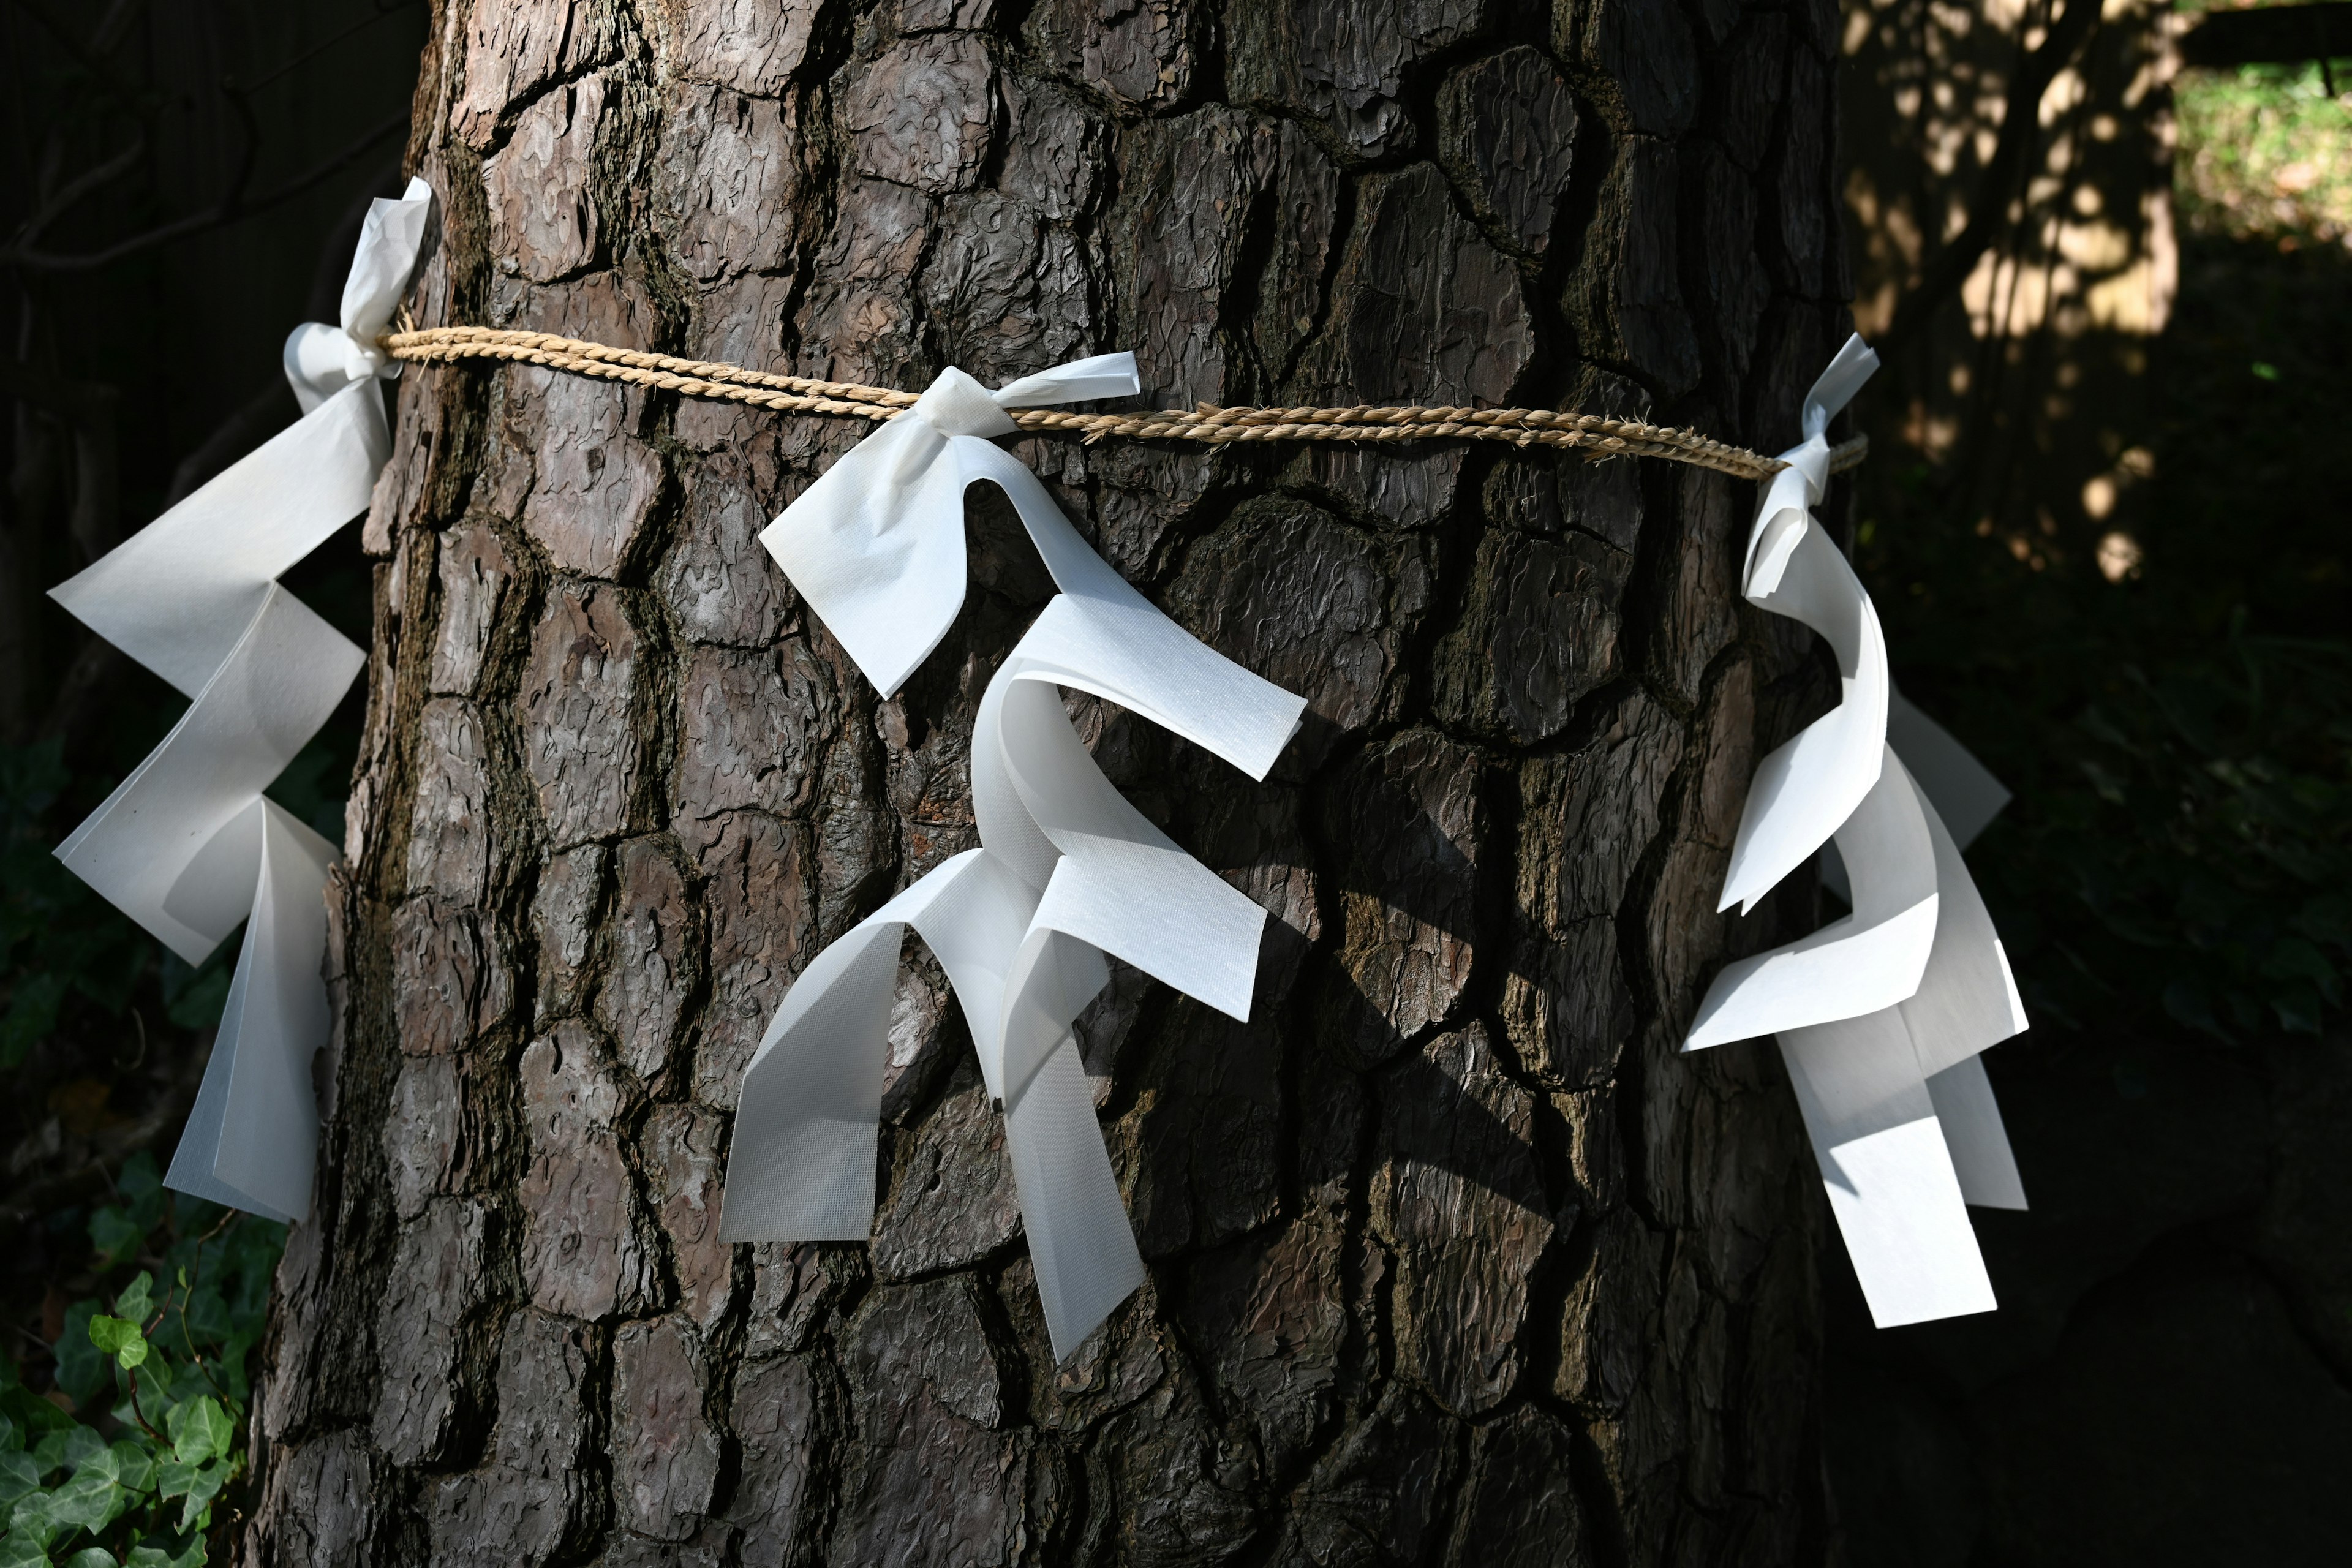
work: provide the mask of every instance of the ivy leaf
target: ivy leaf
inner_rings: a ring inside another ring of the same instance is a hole
[[[49,1494],[47,1516],[54,1525],[67,1529],[79,1528],[96,1537],[131,1505],[133,1497],[121,1486],[121,1466],[113,1451],[100,1445],[77,1464],[72,1478]]]
[[[37,1467],[44,1476],[60,1468],[79,1468],[105,1449],[104,1440],[93,1429],[78,1425],[50,1434],[42,1439],[33,1453]]]
[[[199,1467],[164,1457],[157,1461],[152,1482],[153,1489],[159,1497],[166,1500],[188,1495],[194,1486]]]
[[[149,1344],[137,1323],[124,1318],[99,1315],[91,1319],[88,1331],[92,1343],[102,1352],[112,1355],[120,1366],[126,1370],[134,1370],[148,1359]]]
[[[201,1568],[206,1560],[204,1540],[199,1536],[176,1558],[158,1547],[142,1546],[134,1548],[125,1562],[124,1568]],[[0,1568],[8,1568],[5,1563],[0,1563]]]
[[[233,1331],[230,1310],[221,1293],[210,1285],[200,1285],[184,1300],[184,1315],[191,1337],[206,1346],[223,1344]]]
[[[94,1212],[87,1226],[94,1251],[98,1268],[101,1272],[135,1252],[145,1238],[146,1231],[122,1208],[106,1205]]]
[[[78,1406],[85,1405],[108,1384],[109,1375],[105,1359],[92,1345],[87,1330],[98,1307],[95,1301],[81,1301],[69,1306],[64,1319],[64,1332],[53,1349],[56,1362],[55,1380],[58,1387]]]
[[[235,1468],[231,1462],[223,1460],[204,1467],[190,1477],[177,1529],[183,1532],[203,1530],[208,1526],[210,1504],[232,1477]]]
[[[0,1568],[48,1568],[45,1544],[22,1527],[13,1530],[5,1539],[0,1539]]]
[[[40,1477],[30,1456],[20,1452],[0,1453],[0,1510],[9,1510],[21,1499],[40,1489]]]
[[[91,1451],[76,1464],[72,1479],[92,1486],[115,1486],[121,1483],[122,1468],[120,1458],[114,1448],[109,1447],[92,1431]]]
[[[11,1531],[7,1539],[11,1543],[23,1542],[45,1555],[39,1560],[46,1563],[46,1550],[48,1543],[64,1528],[52,1518],[54,1493],[37,1491],[17,1501],[11,1511]]]
[[[118,1483],[131,1491],[141,1492],[152,1489],[154,1462],[148,1453],[142,1441],[124,1438],[114,1443],[110,1449],[116,1468]]]
[[[62,1568],[118,1568],[117,1559],[110,1552],[99,1547],[89,1547],[78,1552],[66,1561]]]
[[[226,1412],[215,1399],[205,1396],[174,1406],[166,1415],[166,1427],[173,1443],[173,1458],[184,1465],[195,1466],[229,1453],[235,1428]]]
[[[137,1322],[144,1322],[152,1313],[152,1279],[149,1272],[142,1270],[116,1299],[114,1315]]]
[[[163,1222],[164,1204],[163,1177],[152,1153],[142,1150],[130,1157],[117,1175],[116,1186],[133,1221],[150,1232]]]
[[[27,1447],[47,1433],[63,1430],[74,1425],[73,1418],[46,1398],[34,1395],[20,1384],[0,1374],[0,1405],[12,1414],[18,1436],[15,1440]],[[94,1364],[100,1361],[93,1346],[81,1352]],[[4,1357],[0,1357],[0,1367],[13,1373],[14,1366]]]
[[[191,967],[166,952],[163,986],[168,1017],[184,1029],[198,1030],[217,1026],[223,1016],[232,977],[228,964],[219,953],[201,966]],[[225,942],[222,952],[230,951]]]
[[[103,1461],[84,1466],[71,1479],[49,1493],[48,1517],[57,1526],[80,1529],[96,1536],[129,1506],[131,1496],[117,1484],[110,1453]]]

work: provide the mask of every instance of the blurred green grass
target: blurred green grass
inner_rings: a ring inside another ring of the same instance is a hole
[[[2306,243],[2342,245],[2352,234],[2352,70],[2336,70],[2334,96],[2317,62],[2187,70],[2175,86],[2175,103],[2179,139],[2175,184],[2176,209],[2186,231],[2201,235],[2268,240],[2291,251]]]

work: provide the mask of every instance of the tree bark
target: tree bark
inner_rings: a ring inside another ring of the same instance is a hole
[[[1712,912],[1752,759],[1834,697],[1802,632],[1738,602],[1748,488],[1699,469],[1486,448],[1018,447],[1108,558],[1212,647],[1311,700],[1307,724],[1264,785],[1098,702],[1075,706],[1110,777],[1183,845],[1272,910],[1252,1023],[1239,1026],[1124,971],[1082,1023],[1087,1059],[1150,1280],[1066,1366],[1049,1355],[997,1123],[941,974],[914,946],[895,1018],[878,1215],[871,1246],[720,1247],[716,1218],[736,1082],[770,1011],[820,947],[974,837],[965,763],[980,692],[1051,586],[993,491],[971,503],[972,592],[954,631],[898,699],[880,701],[758,548],[754,532],[863,432],[517,367],[411,370],[365,540],[380,560],[371,705],[330,963],[339,998],[320,1191],[286,1258],[257,1430],[262,1478],[243,1553],[257,1563],[1769,1563],[1819,1559],[1829,1532],[1817,1456],[1816,1182],[1777,1062],[1750,1047],[1678,1056],[1680,1031],[1713,966],[1811,918],[1806,889],[1742,921]],[[418,321],[496,323],[919,390],[947,363],[993,384],[1082,353],[1131,346],[1159,402],[1549,404],[1676,420],[1773,448],[1845,316],[1831,166],[1835,8],[1564,0],[1554,17],[1495,0],[796,4],[477,0],[443,8],[425,58],[410,160],[440,194],[444,224],[413,297]]]

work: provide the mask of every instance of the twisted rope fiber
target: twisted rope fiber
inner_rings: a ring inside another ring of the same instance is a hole
[[[1192,412],[1168,410],[1090,415],[1049,408],[1007,409],[1007,416],[1024,431],[1078,434],[1090,443],[1110,437],[1206,442],[1305,440],[1394,441],[1441,438],[1488,440],[1591,449],[1602,454],[1659,457],[1751,480],[1764,480],[1788,464],[1687,430],[1594,416],[1531,409],[1475,409],[1445,406],[1221,407],[1201,403]],[[508,361],[782,412],[889,420],[919,400],[917,395],[891,389],[763,373],[721,363],[693,361],[537,332],[461,326],[399,331],[378,340],[393,359],[427,363],[478,359]],[[1832,473],[1857,467],[1867,454],[1867,437],[1858,436],[1832,449]]]

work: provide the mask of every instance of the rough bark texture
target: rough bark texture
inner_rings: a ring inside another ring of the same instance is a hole
[[[1803,897],[1736,922],[1713,907],[1753,757],[1830,698],[1804,636],[1737,603],[1747,489],[1705,471],[1492,450],[1020,448],[1110,559],[1207,642],[1311,700],[1309,722],[1263,786],[1100,703],[1076,708],[1114,782],[1272,913],[1253,1022],[1238,1026],[1124,973],[1083,1024],[1103,1121],[1151,1278],[1066,1367],[1048,1356],[1000,1134],[941,975],[915,943],[894,1028],[879,1215],[872,1246],[720,1247],[716,1215],[735,1084],[769,1011],[821,944],[974,837],[965,768],[976,700],[1050,586],[1001,503],[972,502],[972,594],[956,630],[898,700],[880,702],[754,543],[754,531],[860,433],[524,369],[412,371],[366,537],[381,561],[371,709],[331,962],[341,1008],[319,1198],[289,1247],[258,1426],[263,1489],[242,1550],[251,1563],[1619,1563],[1807,1561],[1827,1537],[1817,1458],[1816,1182],[1775,1064],[1753,1047],[1678,1057],[1679,1030],[1713,966],[1804,918]],[[1158,400],[1522,402],[1637,412],[1778,446],[1844,313],[1831,177],[1833,8],[1483,0],[769,4],[764,0],[478,0],[438,16],[411,152],[445,212],[414,300],[418,321],[491,322],[918,388],[949,362],[994,382],[1083,353],[1133,346]]]

